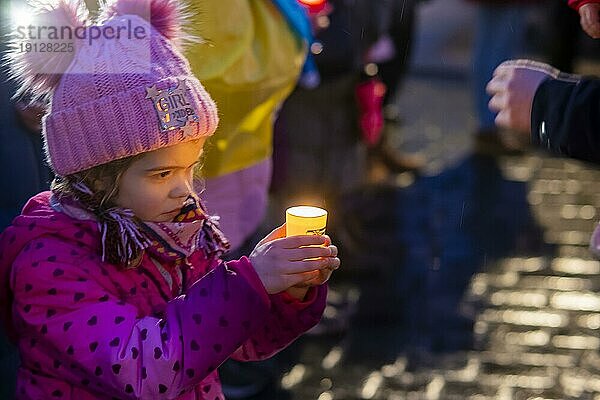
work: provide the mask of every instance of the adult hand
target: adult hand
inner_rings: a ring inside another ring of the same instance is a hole
[[[534,96],[540,84],[548,78],[557,78],[560,71],[546,64],[529,60],[510,60],[499,65],[494,72],[492,80],[488,84],[486,90],[492,97],[489,103],[489,108],[493,111],[498,113],[495,120],[497,126],[527,133],[531,133],[531,115]]]
[[[587,3],[579,8],[580,19],[580,23],[583,30],[591,37],[595,39],[600,39],[600,3]]]
[[[329,273],[321,270],[333,270],[340,266],[340,261],[337,257],[337,248],[330,245],[330,240],[327,236],[311,235],[285,237],[285,225],[282,225],[260,241],[251,254],[250,259],[268,294],[278,293],[294,286],[305,286],[320,279]]]

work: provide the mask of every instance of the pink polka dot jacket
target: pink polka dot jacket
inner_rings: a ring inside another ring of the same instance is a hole
[[[17,399],[181,399],[224,399],[216,368],[229,357],[242,361],[266,359],[282,349],[319,321],[325,306],[326,286],[311,288],[303,303],[285,294],[268,295],[247,257],[226,263],[210,258],[200,249],[187,258],[193,268],[181,268],[173,263],[158,263],[146,255],[137,268],[125,269],[100,261],[100,238],[96,222],[73,219],[49,206],[50,192],[44,192],[30,199],[22,213],[0,237],[0,294],[4,320],[18,343],[22,364],[18,372]]]

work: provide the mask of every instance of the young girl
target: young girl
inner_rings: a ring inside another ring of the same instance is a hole
[[[216,368],[228,358],[255,360],[270,357],[319,321],[325,304],[327,278],[339,265],[337,250],[326,236],[300,236],[285,238],[285,225],[277,229],[260,242],[249,257],[223,264],[219,258],[228,244],[191,189],[194,170],[206,138],[214,132],[218,121],[215,105],[198,80],[191,75],[188,63],[174,44],[183,39],[180,28],[181,11],[175,0],[134,1],[120,0],[104,9],[97,25],[84,25],[81,5],[63,1],[39,14],[43,23],[80,28],[80,32],[104,32],[76,42],[72,60],[56,59],[66,54],[53,54],[44,61],[41,54],[12,53],[11,64],[23,87],[51,97],[51,106],[42,123],[49,161],[57,176],[51,191],[34,196],[0,239],[0,279],[4,319],[20,349],[22,364],[18,372],[17,393],[18,399],[223,399]],[[69,65],[61,76],[48,67]],[[126,36],[128,28],[138,36]],[[140,16],[151,15],[149,23]]]

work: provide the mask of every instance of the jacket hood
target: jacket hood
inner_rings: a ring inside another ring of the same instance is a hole
[[[52,208],[50,204],[51,192],[47,191],[38,194],[30,199],[23,208],[22,213],[13,220],[11,225],[0,234],[0,319],[11,339],[15,340],[12,324],[11,312],[13,295],[11,288],[11,275],[12,265],[21,252],[31,241],[46,235],[72,242],[77,242],[79,246],[97,250],[99,238],[97,223],[91,220],[78,220]],[[86,231],[91,234],[83,235]]]

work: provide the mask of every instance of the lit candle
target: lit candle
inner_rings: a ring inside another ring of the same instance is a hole
[[[286,209],[286,236],[305,235],[322,235],[325,233],[327,220],[327,211],[318,207],[308,206],[297,206]]]

